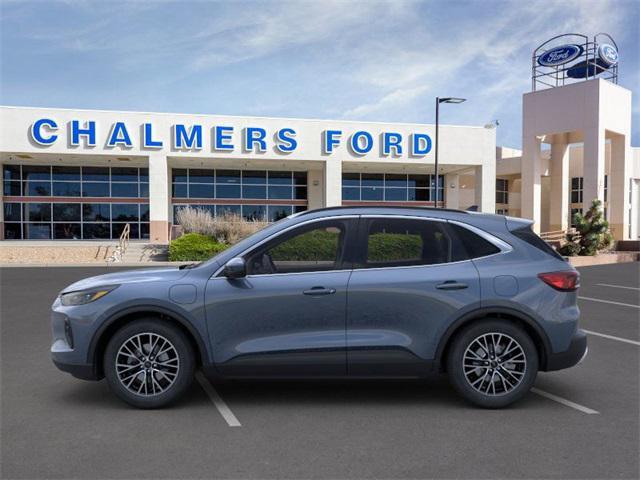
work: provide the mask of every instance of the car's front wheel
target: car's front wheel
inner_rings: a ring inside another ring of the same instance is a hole
[[[137,320],[126,325],[116,332],[107,345],[104,356],[104,373],[111,390],[124,401],[139,408],[156,408],[165,406],[177,399],[192,384],[195,366],[193,349],[185,334],[177,327],[168,322],[153,318]]]
[[[453,341],[447,360],[447,371],[454,388],[466,399],[479,406],[487,408],[499,408],[510,404],[523,397],[532,387],[538,371],[538,355],[535,345],[527,333],[515,324],[500,319],[487,319],[465,328]]]

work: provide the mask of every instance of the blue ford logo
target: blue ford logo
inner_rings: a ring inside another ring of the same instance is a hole
[[[608,66],[615,65],[618,61],[618,53],[617,49],[613,46],[609,44],[601,44],[598,49],[598,58]]]
[[[561,65],[569,62],[575,59],[581,55],[583,51],[583,47],[572,44],[568,44],[560,46],[548,50],[538,57],[538,65],[550,67]]]

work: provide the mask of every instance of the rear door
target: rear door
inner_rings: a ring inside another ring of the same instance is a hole
[[[349,375],[358,376],[413,376],[426,374],[440,337],[449,325],[467,311],[480,306],[480,288],[477,270],[461,248],[447,222],[442,220],[393,216],[368,217],[362,216],[358,238],[358,254],[348,287],[347,324],[347,354]]]

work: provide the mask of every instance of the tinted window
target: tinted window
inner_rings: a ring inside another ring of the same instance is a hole
[[[284,234],[274,242],[250,256],[247,262],[249,274],[257,275],[262,274],[306,272],[333,270],[340,267],[345,233],[345,223],[340,221],[331,221],[318,223],[308,226],[298,228],[291,232]]]
[[[53,180],[74,181],[80,181],[80,167],[52,166],[53,176]]]
[[[539,250],[548,254],[554,257],[564,261],[563,257],[556,252],[552,247],[532,231],[531,227],[524,227],[512,231],[511,233],[518,238],[526,242]]]
[[[449,262],[451,257],[451,240],[447,232],[445,223],[425,220],[397,219],[376,219],[368,221],[366,247],[366,256],[361,261],[359,266],[364,268],[410,266],[415,265],[428,265]]]
[[[66,222],[71,221],[80,221],[80,209],[81,205],[77,203],[73,204],[65,204],[63,203],[59,204],[55,203],[57,204],[53,204],[53,222],[62,221]]]
[[[452,261],[458,261],[486,256],[501,252],[499,248],[466,228],[455,224],[447,224],[452,232],[452,238],[454,239],[452,257]]]

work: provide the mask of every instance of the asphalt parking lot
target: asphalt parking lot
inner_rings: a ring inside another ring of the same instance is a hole
[[[212,387],[195,382],[186,398],[170,410],[138,411],[115,399],[104,382],[82,382],[56,370],[50,360],[49,306],[59,290],[76,279],[105,272],[105,268],[6,268],[0,270],[1,395],[1,478],[594,478],[639,478],[640,439],[640,265],[632,263],[581,268],[581,327],[589,331],[589,356],[573,370],[539,374],[535,392],[510,408],[498,411],[481,410],[463,403],[443,377],[435,376],[428,381],[366,382],[229,382]],[[241,426],[230,426],[235,418]]]

